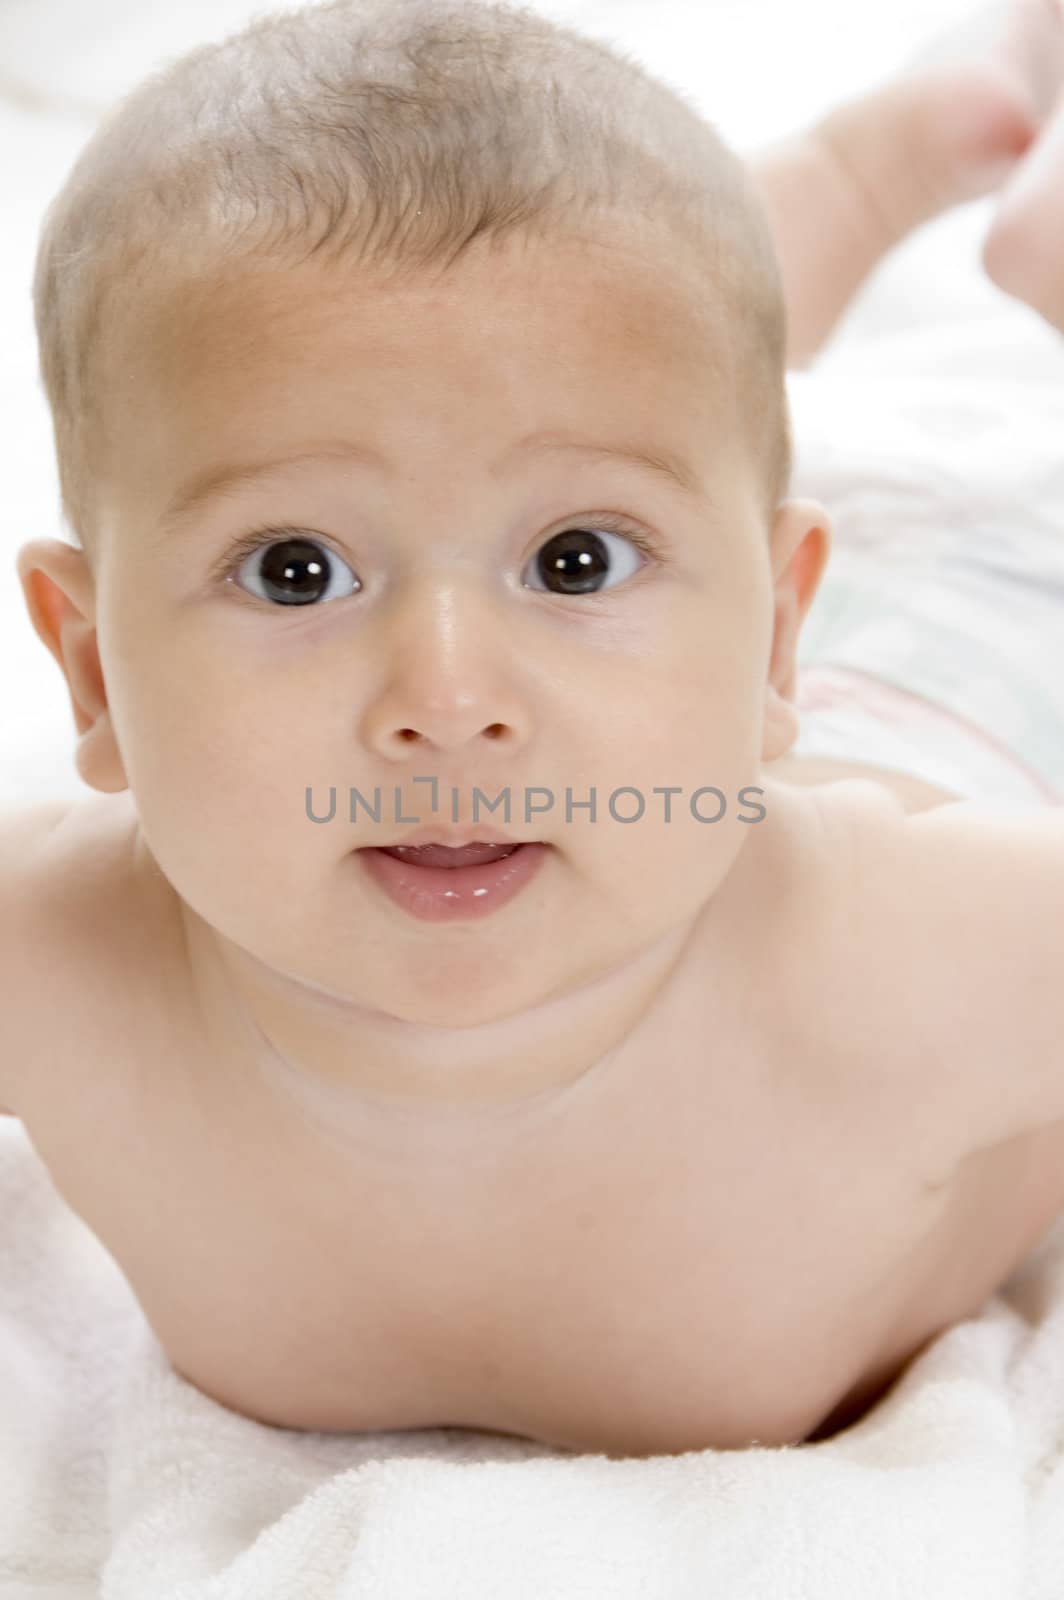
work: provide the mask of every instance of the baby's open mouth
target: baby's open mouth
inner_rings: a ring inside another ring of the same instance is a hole
[[[382,847],[381,852],[410,864],[431,867],[457,868],[487,864],[499,860],[524,848],[524,844],[502,845],[475,842],[461,847],[452,847],[439,844],[428,844],[413,846]]]
[[[488,916],[508,904],[535,879],[552,849],[542,841],[496,842],[479,841],[453,846],[430,840],[420,844],[356,848],[353,856],[367,876],[403,910],[424,921],[443,921]]]

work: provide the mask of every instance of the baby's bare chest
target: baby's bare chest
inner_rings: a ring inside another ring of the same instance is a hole
[[[138,1060],[136,1039],[125,1034],[126,1063],[105,1075],[84,1070],[65,1104],[24,1120],[62,1195],[115,1257],[176,1371],[212,1398],[260,1421],[293,1428],[362,1431],[454,1425],[525,1435],[558,1446],[623,1454],[799,1440],[871,1375],[885,1370],[1001,1280],[1052,1203],[1048,1185],[1017,1147],[932,1185],[905,1149],[903,1107],[892,1129],[850,1104],[790,1089],[809,1065],[796,1060],[777,1072],[719,1049],[711,1072],[691,1039],[687,1060],[646,1061],[620,1101],[597,1106],[599,1121],[524,1146],[508,1163],[422,1167],[414,1160],[367,1165],[271,1108],[211,1098],[211,1063],[160,1057],[157,1028]]]

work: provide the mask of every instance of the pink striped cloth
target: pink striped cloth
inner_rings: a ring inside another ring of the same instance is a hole
[[[1017,754],[984,729],[918,695],[871,674],[852,668],[817,662],[798,669],[796,703],[801,719],[801,734],[790,754],[824,756],[897,770],[946,788],[963,798],[1027,798],[1043,804],[1062,803],[1064,795]]]

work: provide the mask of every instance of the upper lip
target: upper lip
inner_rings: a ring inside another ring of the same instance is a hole
[[[394,848],[399,845],[439,844],[453,848],[459,848],[469,844],[478,843],[506,846],[515,846],[528,841],[512,837],[504,831],[484,824],[476,824],[461,828],[447,828],[436,825],[406,831],[400,838],[390,841],[383,841],[375,848]]]

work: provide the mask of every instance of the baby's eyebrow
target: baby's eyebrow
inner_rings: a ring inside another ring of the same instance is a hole
[[[341,461],[386,474],[393,468],[388,458],[370,447],[347,440],[322,442],[305,450],[267,461],[213,466],[179,486],[156,523],[156,535],[161,538],[196,511],[212,501],[251,486],[303,463]],[[590,459],[619,460],[635,466],[691,496],[706,496],[705,486],[691,464],[673,450],[656,445],[650,449],[631,443],[608,444],[547,431],[525,435],[498,458],[491,469],[496,476],[518,455],[533,456],[568,450]]]

